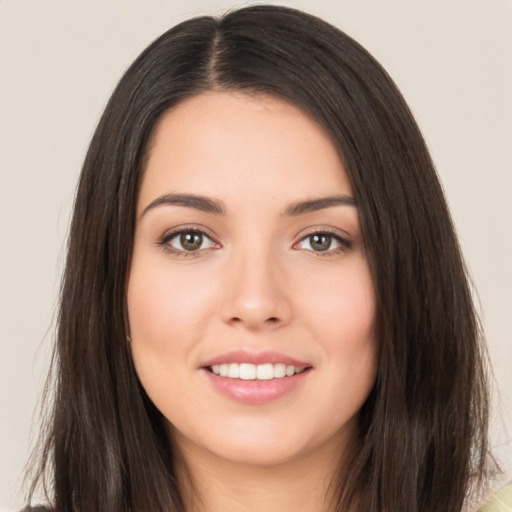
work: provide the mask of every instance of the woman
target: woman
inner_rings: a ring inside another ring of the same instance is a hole
[[[405,103],[388,75],[363,48],[337,29],[312,16],[283,7],[257,6],[231,12],[220,19],[196,18],[169,30],[142,53],[119,83],[93,137],[78,187],[62,292],[56,356],[54,411],[48,422],[37,483],[43,480],[52,491],[55,511],[235,510],[444,511],[462,511],[481,490],[486,478],[487,438],[487,393],[480,334],[459,249],[444,197],[423,139]]]

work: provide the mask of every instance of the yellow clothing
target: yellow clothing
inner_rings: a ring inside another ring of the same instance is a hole
[[[485,504],[480,508],[478,512],[512,512],[512,481],[505,486],[497,492],[493,494]]]

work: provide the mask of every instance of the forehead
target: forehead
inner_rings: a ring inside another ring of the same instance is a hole
[[[352,196],[350,183],[336,148],[323,128],[303,111],[283,100],[272,97],[235,92],[209,92],[187,99],[166,113],[155,127],[149,146],[139,199],[139,211],[161,193],[194,193],[217,197],[227,201],[248,203],[262,195],[286,202],[295,200],[299,197],[316,197],[341,193]]]

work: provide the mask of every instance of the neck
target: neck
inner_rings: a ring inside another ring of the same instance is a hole
[[[178,479],[186,507],[186,512],[215,512],[221,510],[227,510],[241,512],[274,512],[286,510],[297,512],[332,512],[333,508],[331,503],[337,490],[332,475],[337,475],[340,465],[339,450],[334,450],[331,444],[318,448],[313,452],[295,460],[273,465],[260,466],[234,463],[220,458],[210,453],[197,458],[193,452],[195,448],[181,444],[182,469],[178,471]]]

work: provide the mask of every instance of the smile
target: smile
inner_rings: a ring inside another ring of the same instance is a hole
[[[219,364],[209,367],[210,371],[216,375],[233,379],[250,380],[266,380],[279,379],[292,376],[300,373],[304,371],[306,367],[297,367],[293,365],[288,365],[281,363],[273,364],[269,363],[256,365],[249,363],[232,363],[228,364]]]
[[[214,390],[230,400],[249,405],[262,405],[271,402],[302,388],[304,382],[308,381],[314,367],[312,363],[300,360],[285,354],[272,351],[265,351],[256,353],[245,350],[236,350],[218,356],[202,363],[199,368],[202,373]]]

